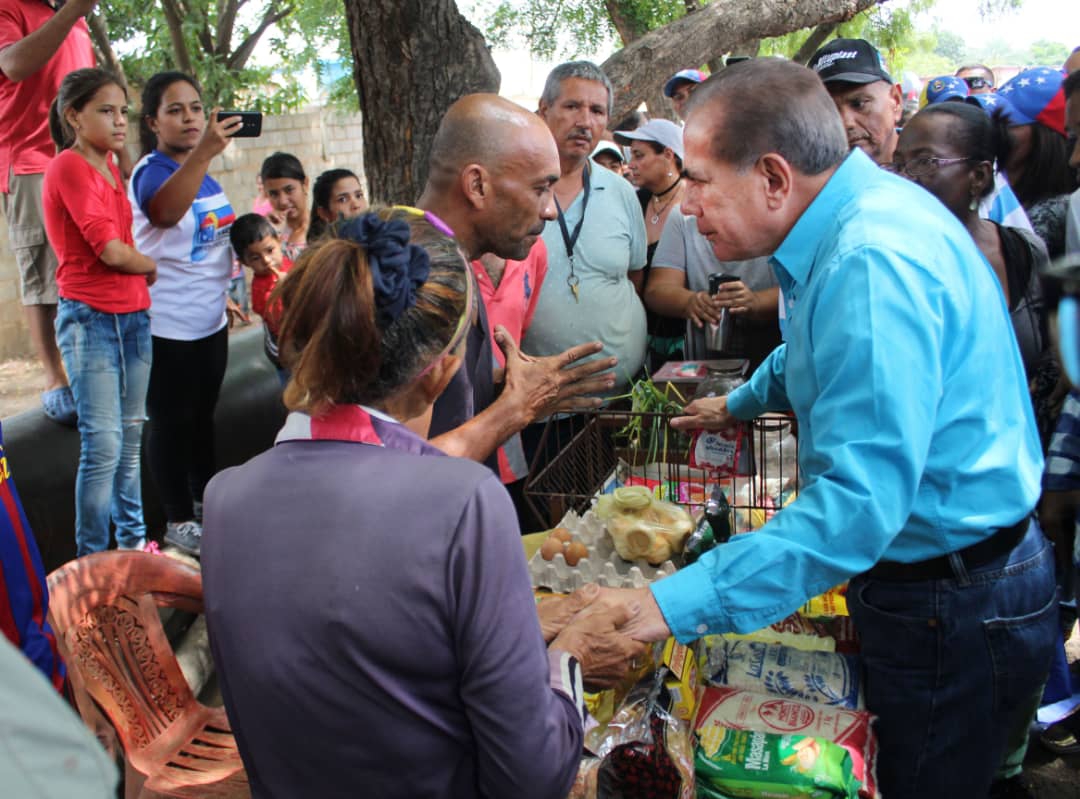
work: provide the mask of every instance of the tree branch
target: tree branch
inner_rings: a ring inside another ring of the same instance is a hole
[[[275,10],[275,6],[271,5],[266,11],[257,28],[248,35],[240,45],[228,58],[226,62],[228,69],[236,71],[242,69],[252,54],[258,41],[267,29],[292,13],[294,9],[293,5],[287,4]]]
[[[202,25],[197,32],[197,38],[204,52],[211,56],[215,54],[216,50],[214,38],[210,30],[208,19],[204,16],[202,21]]]
[[[731,47],[729,53],[732,56],[743,56],[756,57],[760,51],[761,39],[755,37],[754,39],[736,44]]]
[[[615,88],[613,119],[620,119],[640,103],[648,92],[688,64],[699,64],[737,44],[757,38],[774,37],[823,23],[845,21],[882,0],[804,0],[796,4],[785,0],[730,0],[707,4],[701,9],[646,34],[610,57],[602,66]],[[642,75],[649,75],[652,82],[639,80]]]
[[[624,13],[620,0],[605,0],[604,4],[609,16],[619,35],[623,46],[627,45],[639,37],[640,33],[634,25],[632,20]]]
[[[168,27],[170,40],[176,60],[176,65],[179,70],[190,75],[194,74],[192,59],[185,40],[182,27],[184,14],[180,7],[178,0],[162,0],[162,5]]]
[[[106,24],[98,10],[86,17],[92,41],[97,52],[99,63],[104,63],[107,68],[120,79],[126,88],[128,83],[122,64],[112,47],[108,34]]]
[[[792,60],[798,63],[805,65],[817,50],[819,49],[838,26],[838,22],[821,23],[814,29],[793,57]]]
[[[228,53],[232,40],[237,13],[240,3],[236,0],[218,0],[217,28],[215,37],[217,46],[221,53]]]

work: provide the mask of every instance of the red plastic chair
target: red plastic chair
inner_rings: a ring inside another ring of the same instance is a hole
[[[192,693],[166,637],[158,611],[158,605],[199,613],[203,610],[201,576],[197,570],[170,557],[128,550],[97,553],[69,563],[49,575],[50,609],[49,618],[67,666],[74,696],[84,721],[94,730],[103,712],[114,727],[125,752],[127,799],[153,799],[157,797],[198,797],[202,799],[250,798],[250,789],[224,709],[203,706]]]

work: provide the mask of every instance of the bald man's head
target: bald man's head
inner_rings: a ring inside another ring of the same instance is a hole
[[[543,229],[544,221],[555,217],[550,189],[560,173],[557,149],[548,127],[534,114],[508,100],[491,94],[472,94],[459,99],[447,111],[436,134],[430,154],[428,181],[420,204],[447,220],[473,258],[490,251],[504,258],[523,259]]]
[[[429,181],[454,181],[468,164],[479,164],[491,170],[498,168],[507,156],[512,156],[519,147],[519,139],[529,131],[550,135],[543,124],[535,115],[513,102],[494,94],[473,94],[462,97],[449,108],[443,118],[433,141],[429,159]]]

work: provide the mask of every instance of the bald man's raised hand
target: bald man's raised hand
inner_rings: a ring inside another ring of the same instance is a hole
[[[521,404],[530,422],[560,411],[583,410],[600,406],[600,398],[586,396],[609,390],[614,386],[615,376],[610,370],[618,363],[616,358],[598,358],[582,363],[577,362],[602,351],[602,344],[596,341],[576,346],[556,355],[544,357],[534,357],[522,353],[505,327],[498,325],[495,332],[495,338],[505,357],[505,384],[501,398],[515,400]]]

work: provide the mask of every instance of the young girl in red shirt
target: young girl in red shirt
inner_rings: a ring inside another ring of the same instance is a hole
[[[80,454],[76,487],[76,540],[78,557],[108,548],[110,519],[115,525],[118,547],[134,549],[146,544],[140,485],[140,447],[151,358],[148,285],[156,276],[156,264],[133,247],[132,212],[115,156],[126,146],[128,97],[116,77],[101,69],[79,69],[64,77],[50,111],[50,131],[59,152],[44,172],[43,205],[47,233],[58,259],[59,302],[56,323],[57,339],[79,413]]]

